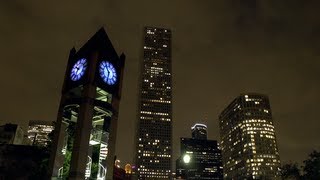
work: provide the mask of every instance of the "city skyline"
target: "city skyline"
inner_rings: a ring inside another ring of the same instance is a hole
[[[139,66],[142,59],[142,34],[144,25],[171,28],[174,39],[173,44],[173,140],[174,159],[178,157],[179,137],[187,137],[191,126],[197,121],[208,125],[208,139],[219,139],[218,116],[226,105],[236,96],[241,93],[252,92],[267,94],[271,102],[278,141],[281,162],[296,161],[300,162],[314,149],[319,149],[320,145],[317,138],[317,128],[320,124],[317,120],[317,103],[320,99],[318,78],[320,62],[318,60],[320,50],[318,45],[319,39],[316,29],[319,25],[314,7],[318,7],[319,2],[301,2],[294,0],[287,2],[288,6],[280,2],[254,3],[248,0],[241,3],[226,1],[207,1],[173,2],[165,1],[152,3],[147,1],[122,3],[112,1],[89,3],[81,2],[75,7],[73,3],[56,3],[48,4],[1,2],[0,9],[0,18],[6,26],[0,30],[3,40],[0,44],[2,55],[0,77],[4,87],[1,91],[2,100],[0,119],[1,124],[8,122],[21,124],[25,130],[29,120],[36,119],[51,121],[56,119],[68,51],[73,46],[80,47],[103,25],[108,33],[118,53],[125,52],[128,58],[125,71],[123,94],[120,110],[117,144],[117,153],[122,162],[133,162],[135,121],[137,112],[137,94]],[[307,19],[308,23],[303,22]]]

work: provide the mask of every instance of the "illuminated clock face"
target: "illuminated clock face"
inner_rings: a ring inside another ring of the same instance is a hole
[[[84,58],[80,59],[74,64],[74,65],[71,70],[71,72],[70,76],[72,81],[78,81],[84,74],[87,67],[87,60]]]
[[[106,61],[102,61],[100,64],[99,69],[100,75],[104,82],[108,84],[108,85],[112,85],[116,83],[117,79],[117,76],[116,71],[114,67],[110,62]]]

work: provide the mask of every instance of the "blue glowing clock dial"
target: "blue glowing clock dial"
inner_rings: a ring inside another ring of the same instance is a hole
[[[103,81],[109,85],[114,85],[116,83],[117,79],[117,75],[116,71],[114,67],[110,62],[106,61],[103,61],[100,63],[99,70],[100,75],[103,80]]]
[[[72,81],[78,81],[84,74],[87,67],[87,60],[84,58],[80,59],[74,64],[74,65],[71,70],[71,72],[70,76]]]

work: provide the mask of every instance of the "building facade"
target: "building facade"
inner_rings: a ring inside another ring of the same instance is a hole
[[[24,133],[22,129],[19,125],[15,124],[7,124],[0,126],[0,144],[7,144],[22,145],[24,141]]]
[[[205,139],[206,141],[207,137],[207,126],[203,124],[198,124],[198,123],[196,124],[191,128],[192,132],[192,138],[197,139]]]
[[[28,137],[31,142],[32,145],[43,146],[47,146],[48,144],[52,139],[50,139],[49,134],[54,130],[54,126],[53,122],[38,120],[33,120],[29,121],[28,133]]]
[[[192,132],[192,138],[180,138],[180,152],[181,156],[177,159],[176,164],[176,175],[177,179],[223,179],[223,172],[221,152],[217,141],[213,140],[207,140],[206,135],[207,126],[203,124],[196,124],[191,128]],[[201,134],[201,136],[193,136],[195,134]],[[195,131],[200,131],[197,133]]]
[[[172,105],[171,66],[171,31],[167,29],[148,27],[144,29],[144,56],[141,68],[140,90],[139,104],[138,123],[136,139],[136,160],[138,179],[169,179],[171,172],[172,139]]]
[[[268,97],[266,95],[251,93],[249,94],[243,94],[234,99],[222,112],[219,117],[221,144],[225,179],[275,179],[279,178],[280,161],[276,139],[275,133],[275,129],[272,118],[272,114]]]

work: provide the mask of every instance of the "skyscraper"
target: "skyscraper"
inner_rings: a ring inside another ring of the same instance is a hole
[[[192,138],[199,139],[207,139],[207,126],[203,124],[198,124],[198,123],[196,124],[191,128],[192,132]]]
[[[169,179],[171,172],[172,136],[172,108],[171,71],[171,31],[167,29],[149,27],[144,28],[144,55],[141,72],[139,106],[138,123],[136,141],[136,161],[138,177],[140,179]]]
[[[222,153],[224,170],[224,179],[277,179],[279,176],[280,160],[277,145],[274,125],[273,123],[271,110],[268,97],[265,95],[251,93],[249,94],[244,94],[239,96],[231,102],[226,109],[224,109],[219,118],[220,122],[220,132]]]
[[[176,164],[176,174],[177,178],[190,179],[223,179],[223,169],[222,164],[221,151],[219,148],[217,141],[213,140],[207,140],[206,132],[207,126],[203,124],[195,124],[192,128],[192,138],[181,138],[180,145],[180,150],[181,156],[177,159]]]
[[[53,122],[47,121],[35,120],[31,120],[30,122],[29,120],[28,137],[32,143],[32,145],[43,146],[47,146],[48,144],[52,139],[49,138],[49,134],[54,130],[54,126]]]

